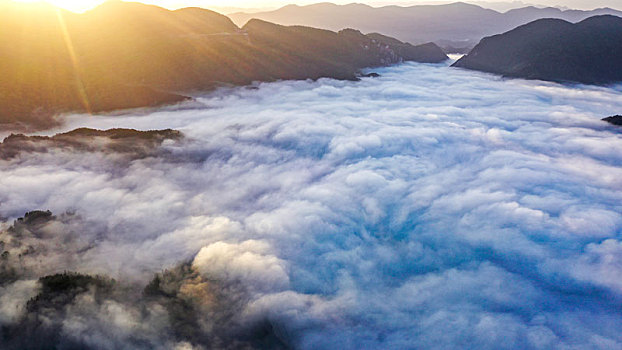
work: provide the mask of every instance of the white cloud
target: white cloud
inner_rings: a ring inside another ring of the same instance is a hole
[[[250,293],[243,317],[255,320],[267,317],[284,337],[300,348],[527,348],[618,348],[622,346],[622,316],[616,303],[622,295],[619,279],[622,179],[619,149],[622,139],[620,129],[601,122],[600,118],[622,112],[620,89],[581,86],[571,87],[536,81],[511,80],[435,65],[406,64],[377,70],[383,77],[355,82],[324,80],[259,84],[257,89],[238,88],[220,91],[198,98],[205,108],[156,111],[150,114],[100,117],[70,116],[62,130],[83,126],[102,128],[121,127],[144,129],[174,128],[183,131],[190,140],[165,145],[162,157],[124,160],[105,154],[86,154],[60,150],[0,161],[0,216],[16,217],[31,209],[74,210],[97,232],[85,236],[91,248],[78,251],[74,269],[145,281],[151,273],[191,259],[205,277],[241,282]],[[108,323],[126,322],[115,317]],[[193,346],[180,342],[178,348]]]
[[[5,287],[0,287],[0,325],[12,323],[18,321],[21,316],[25,313],[25,308],[26,302],[37,294],[38,290],[35,280],[21,280],[9,285]]]
[[[220,242],[209,245],[201,249],[193,261],[193,266],[204,275],[221,280],[239,282],[259,292],[273,292],[287,289],[289,282],[286,265],[284,261],[269,253],[269,247],[266,243],[259,241],[246,241],[239,244],[231,244]]]

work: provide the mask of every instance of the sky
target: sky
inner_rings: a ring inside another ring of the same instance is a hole
[[[298,0],[294,1],[282,0],[231,0],[224,2],[216,0],[146,0],[142,2],[153,4],[171,9],[194,6],[208,8],[224,13],[229,13],[239,11],[244,11],[245,8],[254,11],[275,9],[292,3],[302,5],[316,3],[322,1],[306,0]],[[558,6],[579,9],[592,9],[600,7],[608,7],[622,9],[622,0],[548,0],[503,2],[495,1],[478,0],[477,3],[482,6],[497,9],[503,11],[513,7],[520,7],[531,4],[550,6]],[[77,12],[81,12],[89,9],[104,1],[100,0],[49,0],[49,2],[64,8]],[[401,1],[388,1],[380,0],[376,1],[362,2],[375,6],[381,6],[393,4],[407,6],[421,4],[431,4],[448,3],[454,1],[435,1],[423,0],[419,1],[415,0],[405,2]],[[337,0],[330,2],[341,4],[351,3],[353,1],[347,0]],[[38,0],[17,0],[20,1],[40,1]]]
[[[13,257],[17,268],[26,269],[16,282],[0,285],[0,325],[10,325],[20,320],[28,300],[37,294],[36,276],[68,270],[113,277],[126,288],[96,300],[87,292],[55,313],[49,307],[45,319],[58,324],[58,337],[106,349],[131,348],[201,349],[201,340],[226,335],[211,323],[223,317],[242,327],[268,322],[287,343],[296,349],[450,349],[622,349],[622,176],[622,132],[599,119],[622,112],[622,86],[608,88],[510,79],[438,65],[409,63],[373,70],[382,76],[357,82],[332,80],[275,82],[216,91],[181,105],[111,116],[68,115],[63,126],[46,134],[87,126],[95,128],[178,129],[186,135],[184,140],[170,140],[145,156],[64,146],[24,152],[0,160],[0,216],[9,219],[0,226],[0,235],[9,235],[12,220],[33,209],[49,209],[59,218],[28,239],[35,252]],[[171,334],[166,301],[135,301],[153,274],[185,262],[197,272],[189,278],[180,273],[166,280],[182,279],[177,290],[199,313],[192,333]]]

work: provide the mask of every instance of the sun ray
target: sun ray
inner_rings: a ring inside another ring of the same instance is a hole
[[[57,6],[73,12],[84,12],[93,8],[99,5],[105,1],[103,0],[47,0],[50,4]]]
[[[77,91],[82,104],[86,111],[90,114],[92,114],[92,110],[85,89],[83,82],[80,75],[80,71],[79,62],[73,46],[72,40],[63,17],[61,10],[57,10],[56,12],[62,32],[65,44],[69,54],[74,70]]]

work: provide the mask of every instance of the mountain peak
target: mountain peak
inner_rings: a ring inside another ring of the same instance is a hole
[[[540,19],[519,27],[506,33],[483,39],[470,53],[456,62],[454,66],[504,75],[505,76],[561,82],[575,82],[587,84],[608,84],[622,81],[622,48],[619,44],[622,40],[622,18],[608,15],[590,17],[576,24],[560,19]]]

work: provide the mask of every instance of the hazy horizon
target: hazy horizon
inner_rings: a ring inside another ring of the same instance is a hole
[[[317,3],[328,2],[338,4],[363,3],[375,7],[391,5],[403,6],[424,5],[445,4],[459,2],[473,3],[483,7],[495,7],[495,4],[516,4],[515,7],[532,6],[546,6],[588,10],[605,7],[622,9],[622,4],[617,0],[563,0],[509,1],[488,1],[484,0],[470,1],[446,1],[442,0],[434,1],[427,0],[395,1],[357,1],[345,0],[323,1],[305,0],[301,1],[277,0],[271,0],[267,1],[259,0],[236,0],[223,2],[199,0],[146,0],[143,2],[153,4],[168,8],[176,8],[196,6],[197,7],[234,7],[254,9],[269,8],[279,8],[290,4],[303,5],[308,5]]]
[[[169,9],[175,9],[187,7],[200,7],[210,9],[225,14],[236,12],[256,12],[274,10],[284,6],[293,4],[301,6],[325,2],[335,3],[341,5],[355,3],[367,4],[373,7],[379,7],[392,5],[401,6],[428,5],[436,5],[460,2],[470,3],[497,11],[504,12],[510,9],[528,6],[549,7],[558,7],[564,9],[570,9],[589,10],[606,7],[622,10],[622,5],[619,0],[571,0],[501,1],[487,0],[463,1],[427,0],[395,1],[357,1],[343,0],[327,1],[299,0],[295,1],[283,0],[235,0],[223,2],[216,0],[141,0],[132,2],[139,2],[156,5]],[[83,1],[67,0],[46,0],[44,1],[75,12],[83,12],[99,5],[106,0],[87,0]],[[37,2],[41,0],[13,0],[20,2]]]

